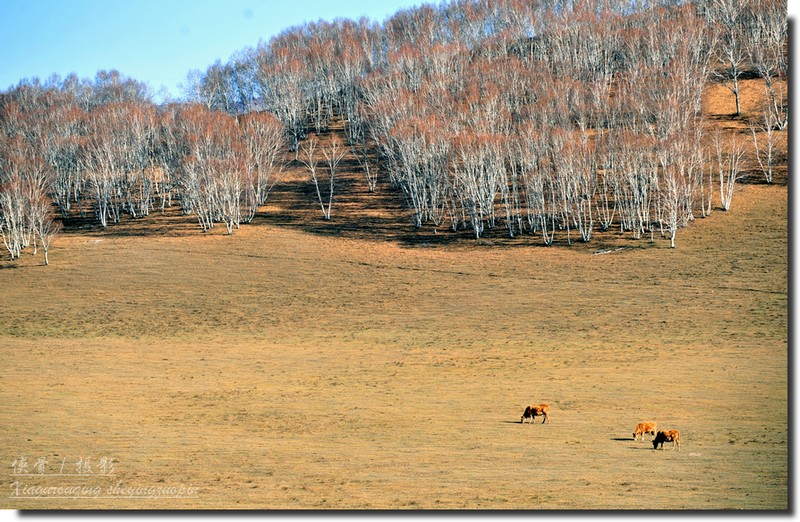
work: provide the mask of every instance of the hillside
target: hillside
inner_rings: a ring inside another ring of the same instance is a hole
[[[584,248],[476,248],[474,243],[434,249],[408,248],[401,243],[332,237],[265,223],[244,228],[234,237],[190,232],[179,237],[63,234],[48,268],[26,256],[0,270],[5,306],[0,313],[0,345],[4,346],[0,456],[9,463],[22,456],[70,463],[81,457],[116,459],[116,481],[141,486],[186,484],[200,489],[197,498],[161,499],[50,500],[3,497],[4,508],[204,508],[785,509],[787,505],[787,188],[761,185],[741,187],[734,210],[687,229],[682,247],[671,251],[663,244],[596,255]],[[634,424],[649,419],[683,432],[681,451],[654,452],[649,443],[629,440]],[[519,425],[524,405],[539,402],[551,404],[550,424]],[[87,483],[105,488],[113,481],[103,478],[26,479],[26,483]]]
[[[316,197],[325,222],[319,231],[386,234],[387,216],[394,221],[399,207],[416,230],[411,242],[432,232],[438,242],[458,240],[467,234],[479,240],[539,240],[546,246],[605,240],[612,229],[631,239],[667,239],[674,249],[684,228],[718,208],[731,208],[736,178],[772,182],[785,176],[788,114],[785,5],[779,0],[699,2],[677,5],[634,5],[617,1],[558,5],[509,1],[494,5],[468,0],[453,1],[401,11],[380,24],[342,19],[296,26],[191,76],[188,99],[156,106],[144,85],[115,71],[98,73],[94,81],[70,77],[24,81],[0,95],[0,234],[12,260],[41,245],[48,263],[48,248],[62,221],[52,218],[53,203],[68,227],[115,227],[129,219],[146,220],[155,213],[191,215],[204,233],[222,227],[229,235],[252,222],[266,205],[285,212],[283,222],[305,222],[296,204]],[[725,109],[703,111],[705,92],[729,90]],[[362,220],[348,223],[329,219],[337,198],[344,212]],[[367,192],[357,173],[362,167],[371,192],[379,182],[378,198]],[[309,173],[317,181],[312,189],[303,180]],[[408,236],[404,228],[391,229],[395,236]]]
[[[277,176],[266,205],[260,206],[252,224],[267,224],[297,229],[317,235],[397,242],[404,246],[475,245],[474,235],[465,228],[453,233],[447,226],[436,227],[429,224],[419,228],[413,227],[401,190],[391,183],[385,169],[377,168],[378,184],[376,192],[370,192],[366,177],[351,148],[344,158],[336,179],[331,220],[323,219],[309,173],[290,151],[282,151],[282,171]],[[201,234],[195,217],[181,212],[178,200],[172,206],[141,219],[122,217],[122,223],[104,229],[97,227],[92,216],[81,218],[76,209],[63,221],[66,234],[138,236],[151,235],[179,236]],[[704,96],[704,116],[710,123],[708,138],[718,129],[724,138],[735,136],[745,144],[751,139],[747,120],[757,116],[764,100],[762,79],[743,80],[741,91],[743,114],[739,117],[730,116],[735,106],[730,91],[720,85],[707,86]],[[639,248],[646,246],[650,239],[633,240],[616,226],[607,232],[598,231],[591,243],[583,244],[573,238],[572,248],[598,251],[625,246]],[[509,240],[505,229],[488,230],[478,245],[542,245],[540,235],[526,234]],[[748,155],[738,179],[738,184],[763,184],[765,179],[752,157]],[[775,168],[775,183],[782,186],[788,182],[787,155],[781,151]],[[319,136],[324,144],[333,134],[343,136],[343,129],[340,121]],[[779,132],[778,150],[787,151],[787,132]],[[555,245],[567,246],[566,235],[556,236]],[[225,226],[219,226],[207,233],[226,234]],[[714,185],[715,208],[719,205],[718,187]],[[703,227],[706,220],[700,219],[695,225]],[[661,242],[665,239],[656,233],[654,239]]]
[[[389,191],[367,194],[357,173],[345,173],[331,221],[323,221],[306,178],[291,169],[256,220],[229,237],[221,230],[202,234],[192,219],[175,211],[102,229],[67,228],[54,245],[49,268],[31,255],[0,264],[0,284],[6,305],[0,312],[0,343],[4,348],[4,384],[0,389],[0,458],[15,463],[21,456],[74,466],[77,459],[113,459],[115,477],[21,478],[22,487],[87,485],[101,489],[101,499],[32,499],[12,494],[0,506],[18,509],[88,508],[411,509],[786,509],[788,505],[788,385],[787,186],[745,183],[736,190],[734,207],[688,226],[676,251],[665,241],[635,241],[610,232],[594,243],[546,248],[531,240],[494,237],[476,243],[469,235],[413,230],[402,207],[368,206]],[[633,425],[646,419],[682,431],[681,451],[653,451],[650,443],[631,440]],[[197,488],[179,498],[123,498],[107,489],[116,484],[137,488],[176,487]],[[550,403],[549,424],[521,425],[518,419],[527,403]]]

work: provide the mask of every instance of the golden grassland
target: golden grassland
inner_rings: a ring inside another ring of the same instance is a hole
[[[228,238],[219,230],[207,235],[176,212],[101,230],[68,230],[55,241],[49,268],[28,254],[16,262],[0,261],[0,380],[0,457],[8,474],[0,507],[16,509],[262,508],[718,509],[786,509],[788,505],[787,186],[743,185],[736,191],[732,211],[697,220],[678,235],[678,249],[668,249],[668,241],[629,240],[612,233],[586,245],[541,247],[534,238],[449,241],[427,229],[411,239],[382,222],[402,220],[402,210],[351,209],[345,195],[336,203],[330,225],[308,217],[292,221],[278,207],[288,201],[288,188],[255,221]],[[181,485],[198,488],[191,498],[32,499],[14,496],[14,482],[22,487],[63,485],[165,487]],[[10,476],[12,462],[47,457],[49,471],[82,458],[114,458],[114,476]],[[646,419],[682,432],[681,451],[653,451],[651,443],[631,440],[635,424]],[[519,424],[525,405],[549,402],[551,423]],[[375,216],[374,230],[363,232],[349,225],[357,214]]]

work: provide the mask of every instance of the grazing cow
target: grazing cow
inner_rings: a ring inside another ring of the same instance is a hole
[[[664,442],[672,442],[673,444],[672,449],[680,449],[680,432],[677,430],[665,430],[663,431],[658,431],[653,441],[652,440],[654,449],[659,449],[663,450]]]
[[[656,433],[656,422],[642,422],[637,424],[633,433],[634,440],[637,440],[639,437],[643,441],[644,434],[649,434],[655,437]]]
[[[542,416],[543,418],[542,424],[543,423],[547,422],[548,418],[549,406],[545,403],[537,405],[533,405],[526,407],[521,419],[521,423],[524,423],[525,419],[530,419],[530,422],[533,423],[536,416]]]

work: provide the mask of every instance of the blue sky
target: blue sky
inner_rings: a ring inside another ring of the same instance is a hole
[[[417,0],[285,0],[280,2],[261,0],[211,0],[187,1],[163,0],[0,0],[4,28],[0,34],[0,90],[4,90],[25,78],[38,77],[43,80],[55,72],[63,77],[74,71],[80,77],[93,77],[99,69],[116,69],[127,76],[149,83],[156,92],[163,84],[173,96],[179,95],[178,84],[184,81],[189,70],[196,68],[204,70],[216,60],[227,61],[232,54],[246,47],[255,47],[260,39],[267,40],[284,29],[307,21],[330,20],[339,17],[355,19],[365,15],[380,22],[401,8],[425,3]]]

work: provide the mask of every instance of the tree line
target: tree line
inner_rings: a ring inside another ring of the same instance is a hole
[[[235,117],[191,103],[154,104],[146,86],[113,71],[99,74],[97,82],[51,79],[47,83],[23,82],[0,97],[0,121],[3,125],[0,146],[0,234],[13,259],[38,238],[45,252],[57,225],[53,217],[53,205],[64,219],[74,212],[104,227],[119,222],[123,216],[142,219],[155,209],[162,210],[176,202],[185,214],[194,216],[204,231],[224,222],[229,235],[244,222],[249,222],[268,198],[281,165],[280,156],[285,147],[284,128],[271,113],[256,112]]]
[[[137,219],[175,202],[205,230],[223,222],[230,234],[265,204],[288,149],[313,180],[324,219],[330,219],[338,165],[347,149],[358,159],[371,192],[377,190],[378,175],[386,175],[403,196],[414,225],[468,229],[479,239],[488,229],[502,229],[510,236],[533,233],[550,245],[559,234],[565,241],[590,241],[594,231],[615,228],[634,238],[664,236],[674,245],[678,229],[713,210],[715,197],[728,210],[745,151],[740,137],[723,139],[702,113],[702,90],[711,81],[723,83],[734,97],[737,115],[741,112],[739,81],[746,76],[763,77],[765,106],[750,124],[750,151],[768,183],[781,156],[776,139],[788,123],[786,3],[781,0],[699,0],[695,2],[646,2],[638,0],[454,0],[400,11],[380,24],[366,19],[311,23],[293,28],[187,77],[185,101],[156,105],[146,86],[112,71],[99,73],[93,81],[75,78],[26,81],[0,95],[0,233],[13,258],[31,242],[44,248],[56,227],[47,212],[31,210],[51,199],[63,215],[76,211],[104,226],[128,215]],[[344,123],[342,140],[316,140],[335,121]]]

